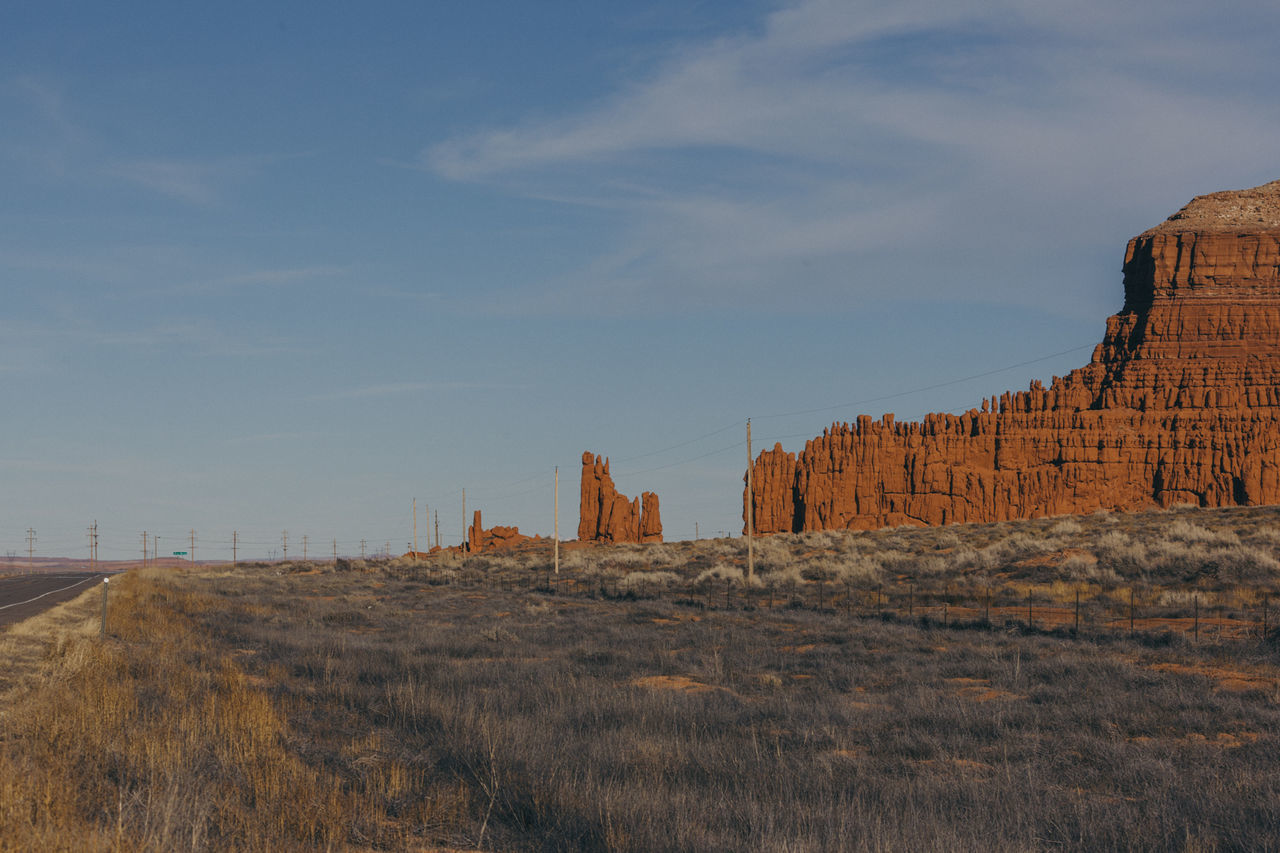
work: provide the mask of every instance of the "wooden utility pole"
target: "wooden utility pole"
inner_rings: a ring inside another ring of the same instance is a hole
[[[303,561],[306,562],[307,558],[308,537],[305,533],[302,538],[303,550]]]
[[[190,529],[190,554],[189,559],[193,564],[195,561],[195,533],[194,529]]]
[[[287,554],[288,534],[287,529],[282,532],[282,543],[283,559],[287,561]]]
[[[238,564],[238,531],[233,531],[233,565]]]
[[[366,556],[366,540],[362,538],[361,543],[361,561],[365,560]]]
[[[440,547],[439,520],[438,514],[438,510],[437,510],[434,517],[435,521],[435,544],[437,548]]]
[[[559,530],[558,472],[558,466],[555,467],[554,488],[554,535],[555,539],[554,554],[554,571],[558,576],[559,564],[559,547],[560,543]]]
[[[94,550],[93,539],[94,529],[92,525],[87,528],[89,560],[89,567],[91,571],[93,570],[94,560]]]
[[[753,513],[754,497],[752,481],[752,462],[751,421],[748,417],[746,432],[748,459],[747,484],[747,528],[748,550],[748,571],[747,575],[748,585],[753,580],[754,570],[753,525]]]
[[[36,531],[32,528],[29,527],[26,532],[27,536],[29,566],[33,565],[34,546],[36,539]]]
[[[415,557],[418,550],[417,525],[416,500],[416,496],[412,501],[413,533],[413,550]]]
[[[462,522],[463,526],[462,549],[465,553],[467,549],[467,534],[466,511],[466,492],[464,487],[462,490]]]
[[[146,568],[147,564],[148,550],[148,535],[145,530],[142,535],[142,567]]]
[[[700,539],[699,524],[698,522],[695,522],[695,540]]]
[[[333,540],[333,560],[336,565],[337,560],[336,536]]]

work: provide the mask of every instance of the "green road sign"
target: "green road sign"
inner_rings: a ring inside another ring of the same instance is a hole
[[[185,556],[189,553],[186,551],[176,551],[172,553],[175,556]]]

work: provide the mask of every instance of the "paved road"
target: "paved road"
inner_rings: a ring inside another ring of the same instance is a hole
[[[63,572],[25,574],[0,579],[0,627],[7,626],[31,617],[57,604],[73,599],[95,584],[101,585],[102,579],[109,575],[99,572]]]

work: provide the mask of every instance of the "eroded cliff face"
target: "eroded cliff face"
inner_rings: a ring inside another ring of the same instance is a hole
[[[933,414],[918,422],[895,422],[892,415],[833,425],[796,455],[775,446],[752,462],[752,499],[757,533],[1005,520],[1108,509],[1130,510],[1184,503],[1212,506],[1280,503],[1280,187],[1279,181],[1253,189],[1200,196],[1165,222],[1128,242],[1124,266],[1125,307],[1107,320],[1106,333],[1088,365],[1043,385],[989,399],[963,415]]]
[[[609,472],[609,461],[585,451],[582,458],[579,540],[617,543],[662,542],[662,532],[658,496],[650,491],[632,500],[618,493]]]

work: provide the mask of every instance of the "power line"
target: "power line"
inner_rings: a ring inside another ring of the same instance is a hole
[[[612,459],[614,463],[631,461],[667,452],[671,450],[677,449],[707,438],[715,436],[739,427],[740,422],[735,422],[724,427],[689,440],[682,442],[657,450],[622,458]]]
[[[1084,350],[1094,348],[1097,344],[1088,344],[1048,355],[964,377],[895,393],[829,406],[810,409],[756,416],[756,420],[777,418],[849,408],[920,393],[966,382],[1037,363]]]
[[[629,476],[663,470],[686,464],[735,449],[743,447],[743,443],[740,441],[687,459],[660,466],[633,471],[614,472],[621,476]]]

